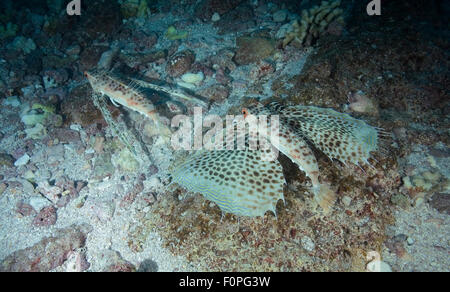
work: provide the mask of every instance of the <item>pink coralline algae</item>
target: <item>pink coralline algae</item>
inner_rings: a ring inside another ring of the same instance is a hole
[[[57,212],[56,208],[52,206],[48,206],[48,207],[43,208],[34,219],[33,221],[33,225],[41,227],[46,226],[54,225],[56,223],[57,217]]]

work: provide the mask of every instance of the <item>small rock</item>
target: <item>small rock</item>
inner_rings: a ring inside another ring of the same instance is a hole
[[[119,50],[118,48],[113,48],[113,49],[103,52],[97,64],[97,68],[102,69],[109,70],[111,67],[112,61],[117,54]]]
[[[7,186],[5,183],[0,183],[0,195],[2,195],[5,190],[6,190]]]
[[[86,270],[90,267],[90,263],[87,261],[85,253],[78,251],[71,252],[67,255],[68,258],[66,262],[66,272],[81,272]]]
[[[287,16],[287,11],[285,10],[279,10],[277,11],[272,15],[274,23],[275,22],[284,22],[286,20]]]
[[[197,73],[186,73],[181,76],[181,79],[185,82],[192,84],[198,85],[203,81],[204,77],[204,76],[203,72],[199,72]]]
[[[352,199],[350,197],[346,196],[345,195],[342,199],[343,204],[348,207],[348,205],[349,207]]]
[[[81,248],[85,246],[86,237],[88,232],[92,231],[92,227],[88,225],[73,225],[66,228],[56,230],[53,236],[44,238],[34,245],[24,249],[18,250],[9,255],[0,262],[0,272],[12,271],[19,272],[47,272],[63,264],[67,259],[68,254],[75,249]]]
[[[78,55],[80,53],[81,49],[79,45],[73,45],[69,47],[65,51],[67,55]]]
[[[107,272],[131,272],[136,271],[136,269],[134,265],[127,261],[123,259],[120,253],[116,251],[110,250],[106,250],[102,252],[102,256],[103,260],[106,264],[104,270],[102,271]]]
[[[42,209],[34,219],[33,221],[33,225],[41,227],[44,226],[48,226],[53,225],[56,223],[57,217],[57,210],[53,206],[49,206]]]
[[[19,202],[16,207],[17,207],[17,212],[23,216],[28,216],[36,214],[36,212],[34,208],[29,204],[27,204],[23,202]]]
[[[251,37],[243,36],[236,39],[237,50],[235,55],[234,60],[238,65],[246,65],[251,63],[255,63],[261,60],[270,56],[274,52],[275,48],[275,42],[271,39],[260,37]]]
[[[3,100],[3,105],[8,106],[17,107],[21,105],[21,104],[17,96],[10,96]]]
[[[150,259],[147,259],[140,263],[138,270],[136,271],[139,272],[157,272],[158,270],[158,266],[156,262]]]
[[[206,98],[211,100],[220,102],[224,100],[229,97],[229,92],[228,88],[224,86],[219,84],[215,84],[198,92],[198,94]]]
[[[28,154],[24,154],[24,155],[15,161],[14,164],[17,167],[26,165],[29,161],[30,160],[30,156]]]
[[[310,238],[307,236],[303,236],[301,239],[301,243],[303,248],[308,251],[311,252],[315,249],[315,245],[311,238]]]
[[[212,15],[211,20],[212,22],[216,22],[220,20],[220,15],[216,12]]]
[[[39,213],[42,209],[51,205],[51,202],[45,198],[41,196],[34,196],[30,198],[29,203],[33,208],[35,210]]]
[[[4,153],[0,153],[0,166],[12,167],[14,163],[14,157],[11,156],[11,155]]]
[[[429,204],[439,212],[445,214],[450,215],[450,194],[440,193],[435,193],[431,198]]]
[[[415,241],[414,240],[413,238],[409,237],[408,237],[406,241],[409,246],[413,245]]]
[[[39,181],[38,184],[37,190],[49,200],[53,203],[56,204],[61,196],[62,190],[60,187],[56,186],[51,186],[48,181]]]

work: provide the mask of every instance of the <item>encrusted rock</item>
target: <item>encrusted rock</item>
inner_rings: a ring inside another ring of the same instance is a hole
[[[33,220],[33,225],[42,227],[43,226],[48,226],[53,225],[56,223],[57,217],[57,211],[55,207],[51,206],[42,209]]]
[[[22,202],[17,203],[16,207],[17,207],[16,211],[23,216],[28,216],[36,214],[36,212],[33,207],[29,204],[25,203],[21,201]]]
[[[441,193],[437,193],[432,196],[430,201],[430,205],[437,210],[442,213],[446,213],[446,214],[450,215],[450,194]]]
[[[215,84],[198,92],[198,94],[208,99],[210,99],[214,101],[220,101],[218,102],[225,100],[229,95],[229,90],[228,88],[224,86],[219,84]]]
[[[85,245],[86,235],[93,229],[88,225],[73,225],[63,229],[56,230],[55,236],[44,238],[39,242],[32,246],[15,252],[6,257],[0,264],[0,272],[47,272],[63,264],[67,259],[68,253]]]
[[[260,37],[249,37],[245,36],[237,38],[236,42],[238,47],[234,59],[235,62],[240,65],[244,65],[257,62],[269,56],[274,52],[275,48],[275,42],[271,39]]]

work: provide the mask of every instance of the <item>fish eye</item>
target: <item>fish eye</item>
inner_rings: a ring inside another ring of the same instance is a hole
[[[242,113],[244,116],[248,115],[248,110],[245,108],[242,109]]]

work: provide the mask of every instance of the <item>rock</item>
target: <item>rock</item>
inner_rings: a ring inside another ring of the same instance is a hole
[[[350,197],[346,196],[345,195],[342,199],[343,204],[347,207],[351,205],[350,204],[352,200]]]
[[[14,157],[8,154],[4,153],[0,153],[0,168],[1,166],[12,167],[14,164]]]
[[[0,195],[2,195],[5,190],[6,190],[7,186],[6,184],[2,182],[1,184],[0,182]]]
[[[59,187],[50,185],[48,181],[40,181],[39,183],[38,181],[37,191],[40,192],[40,193],[54,204],[56,204],[61,196],[61,194],[63,190]]]
[[[157,272],[158,270],[158,266],[156,262],[150,259],[147,259],[141,262],[137,271],[138,272]]]
[[[107,153],[103,153],[99,155],[98,155],[95,161],[93,172],[92,174],[94,179],[98,179],[99,180],[103,179],[108,176],[113,176],[111,175],[115,172],[115,168],[111,161],[111,155]]]
[[[438,211],[445,214],[450,215],[450,194],[440,193],[435,193],[431,198],[429,204]]]
[[[28,38],[28,39],[22,36],[17,36],[12,43],[10,43],[7,47],[11,49],[18,50],[22,50],[24,54],[28,54],[32,51],[36,49],[36,45],[32,39]]]
[[[79,141],[80,141],[80,135],[77,131],[65,128],[56,128],[49,132],[49,136],[53,139],[58,139],[60,143],[73,143]]]
[[[188,50],[177,53],[168,60],[166,67],[166,71],[169,76],[174,77],[178,77],[187,72],[191,67],[191,66],[195,60],[195,56],[193,52],[189,50]]]
[[[136,270],[135,266],[129,262],[123,259],[120,253],[116,251],[110,250],[104,250],[101,255],[100,258],[105,262],[104,265],[105,266],[103,270],[105,272],[132,272]]]
[[[8,106],[17,107],[21,105],[21,104],[17,96],[10,96],[3,100],[3,104],[4,106]]]
[[[257,63],[258,64],[253,65],[249,75],[251,79],[256,81],[257,80],[274,72],[275,70],[274,66],[270,63],[263,60],[262,60]]]
[[[348,97],[349,103],[350,101],[349,108],[352,110],[356,112],[369,114],[374,116],[378,115],[378,106],[375,101],[359,90],[355,93],[349,95]]]
[[[26,165],[29,161],[30,160],[30,156],[28,154],[24,154],[24,155],[15,161],[14,164],[17,167]]]
[[[274,52],[275,48],[275,42],[271,39],[260,37],[238,37],[236,41],[238,47],[235,55],[234,60],[238,65],[244,65],[257,62],[269,56]]]
[[[287,11],[285,10],[277,10],[272,16],[274,22],[284,22],[286,20],[287,16]]]
[[[222,68],[218,68],[216,71],[215,76],[216,81],[221,84],[224,85],[228,85],[231,81],[231,77],[230,77],[226,74]]]
[[[53,225],[56,223],[57,217],[57,212],[56,208],[52,206],[49,206],[42,209],[33,220],[33,225],[41,227]]]
[[[128,148],[124,147],[126,148],[121,149],[119,153],[117,153],[113,156],[111,160],[114,166],[119,167],[123,171],[129,172],[133,172],[137,170],[139,167],[139,163],[135,158]]]
[[[137,50],[140,51],[147,51],[151,49],[158,41],[158,35],[154,32],[146,33],[140,30],[138,31],[133,33],[132,37],[132,41],[137,45]]]
[[[38,140],[42,139],[47,135],[47,131],[45,127],[40,123],[37,123],[34,127],[26,129],[24,131],[26,134],[26,138],[29,139],[34,139]]]
[[[99,69],[108,70],[111,68],[112,62],[115,57],[119,51],[119,48],[114,48],[107,51],[103,52],[97,64],[97,68]]]
[[[65,271],[68,272],[81,272],[86,270],[89,269],[90,265],[86,258],[86,254],[84,252],[78,251],[71,252],[73,251],[69,252],[67,261],[65,262],[66,267]]]
[[[228,98],[229,94],[229,90],[228,88],[224,86],[219,84],[215,84],[198,92],[199,95],[211,100],[220,102]]]
[[[47,199],[41,196],[34,196],[30,198],[29,203],[32,207],[32,208],[38,212],[40,212],[42,209],[51,205],[51,202]]]
[[[95,67],[98,63],[103,53],[109,49],[108,47],[104,46],[90,46],[83,50],[83,51],[80,56],[80,69],[83,71],[89,70]]]
[[[215,13],[222,15],[238,6],[243,0],[202,0],[195,8],[195,16],[199,18],[204,21],[210,20]]]
[[[282,25],[277,32],[275,36],[276,39],[280,39],[284,38],[287,34],[288,33],[292,31],[292,25],[289,23],[285,23],[287,24]]]
[[[53,87],[58,87],[64,85],[64,84],[69,78],[69,74],[67,70],[63,68],[59,68],[59,69],[46,70],[41,74],[43,74],[43,78],[44,84],[46,89]]]
[[[22,202],[17,203],[17,207],[16,211],[23,216],[28,216],[35,215],[36,213],[35,209],[29,204],[27,204],[21,201]]]
[[[93,125],[95,130],[97,128],[101,129],[104,126],[106,126],[106,122],[105,122],[101,113],[94,105],[91,98],[87,98],[90,96],[92,90],[89,84],[84,84],[77,87],[70,91],[68,98],[62,100],[61,107],[61,112],[65,117],[65,125],[78,124],[85,128]]]
[[[236,65],[233,60],[234,55],[235,57],[235,52],[230,49],[226,48],[218,51],[217,54],[213,55],[214,56],[209,57],[209,59],[212,64],[213,68],[217,68],[218,67],[223,69],[221,70],[228,70],[232,72],[236,69]]]
[[[88,225],[73,225],[63,229],[59,229],[55,232],[55,236],[47,237],[30,247],[16,251],[6,257],[0,264],[0,272],[47,272],[63,264],[67,259],[68,254],[74,250],[83,247],[85,244],[87,234],[93,229]]]
[[[199,72],[197,73],[186,73],[181,76],[181,79],[185,82],[193,84],[198,85],[203,81],[204,77],[204,76],[203,72]]]
[[[68,46],[70,47],[66,48],[65,53],[68,55],[78,55],[81,51],[81,47],[79,45],[75,44],[76,45]]]

